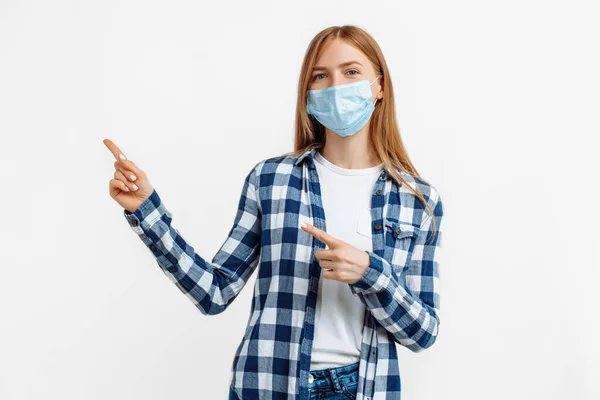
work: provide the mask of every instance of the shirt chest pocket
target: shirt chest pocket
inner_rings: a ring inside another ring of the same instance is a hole
[[[388,261],[391,260],[393,265],[397,272],[399,272],[408,266],[411,260],[417,237],[419,232],[418,228],[410,224],[398,222],[391,220],[386,220],[384,224],[385,230],[386,256],[389,256]]]
[[[362,208],[359,212],[357,217],[356,228],[356,232],[368,238],[372,238],[371,225],[372,221],[371,212],[371,208]]]

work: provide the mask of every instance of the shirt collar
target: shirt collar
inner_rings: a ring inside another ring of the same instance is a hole
[[[312,148],[314,149],[308,150],[298,157],[295,162],[294,165],[297,165],[301,163],[306,157],[313,158],[315,153],[317,149],[316,148]]]

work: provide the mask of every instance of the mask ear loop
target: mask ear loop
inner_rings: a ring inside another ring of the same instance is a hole
[[[378,75],[371,83],[370,81],[370,87],[378,78],[382,75]]]
[[[381,75],[378,75],[370,84],[370,86],[378,79]],[[376,98],[374,102],[373,101],[373,105],[374,107],[378,99]]]

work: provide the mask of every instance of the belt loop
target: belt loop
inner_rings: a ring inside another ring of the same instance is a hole
[[[336,391],[340,391],[341,389],[341,385],[340,385],[337,373],[336,368],[329,368],[329,371],[333,386]]]

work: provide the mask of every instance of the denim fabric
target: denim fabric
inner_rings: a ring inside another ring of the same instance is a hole
[[[309,384],[308,388],[310,400],[339,400],[356,399],[357,393],[359,362],[344,366],[315,370],[311,370],[309,376]],[[229,400],[241,400],[232,387],[230,387],[229,396]]]
[[[234,356],[231,386],[246,400],[298,399],[309,400],[309,377],[319,281],[322,269],[314,251],[325,248],[325,244],[301,229],[300,224],[305,221],[327,232],[318,173],[314,163],[315,148],[296,157],[289,154],[262,160],[253,167],[245,178],[235,217],[226,239],[212,259],[201,256],[175,227],[172,216],[156,190],[132,213],[123,209],[125,219],[149,250],[164,273],[203,314],[212,315],[223,312],[237,297],[252,274],[256,273],[254,292],[246,327]],[[374,185],[371,200],[371,227],[373,250],[369,252],[370,265],[358,281],[347,286],[367,306],[362,334],[356,400],[400,400],[401,390],[400,370],[396,344],[415,352],[423,351],[434,344],[438,335],[440,321],[439,266],[442,231],[443,204],[438,191],[429,183],[400,169],[395,170],[404,181],[397,180],[385,166]],[[422,194],[433,213],[429,212],[408,186]],[[213,226],[198,226],[207,234],[214,234]],[[221,177],[228,184],[232,184],[226,171]],[[208,190],[206,196],[220,195],[218,191]]]
[[[309,376],[309,388],[310,400],[319,400],[323,399],[332,400],[339,400],[356,399],[357,394],[359,362],[335,368],[329,368],[318,370],[311,370]]]

